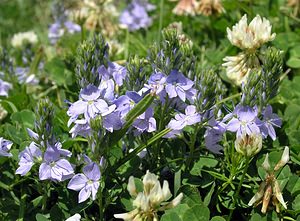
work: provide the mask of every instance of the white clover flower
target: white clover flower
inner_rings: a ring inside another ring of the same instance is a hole
[[[164,181],[162,187],[158,179],[158,176],[147,171],[147,172],[143,179],[143,192],[137,192],[135,184],[134,179],[131,175],[127,188],[127,189],[131,196],[135,198],[133,201],[133,205],[135,209],[127,213],[119,214],[115,214],[114,217],[120,219],[127,220],[144,221],[142,220],[154,221],[159,220],[157,213],[157,211],[163,211],[167,209],[173,208],[179,204],[184,194],[181,193],[169,203],[162,203],[169,199],[172,195],[170,191],[168,182]]]
[[[234,84],[239,85],[247,79],[248,75],[252,69],[260,67],[260,65],[259,60],[255,54],[250,55],[243,52],[242,52],[235,56],[227,56],[222,60],[226,62],[222,64],[226,69],[226,74],[227,76]]]
[[[38,42],[38,38],[34,31],[27,31],[29,32],[18,33],[13,36],[11,42],[12,46],[16,48],[19,47],[20,47],[25,43],[27,43],[34,44]]]
[[[241,136],[237,136],[235,143],[235,147],[236,151],[248,157],[254,156],[256,154],[261,150],[262,146],[262,135],[259,133],[257,133],[253,132],[253,133],[249,135],[246,133],[242,133],[242,135]]]
[[[251,21],[249,25],[247,23],[247,15],[244,15],[240,21],[235,25],[233,26],[231,31],[228,27],[227,30],[228,38],[232,45],[234,45],[242,49],[250,50],[254,50],[257,49],[263,44],[274,39],[276,35],[275,33],[271,34],[271,29],[272,27],[270,23],[266,18],[262,18],[258,15]]]

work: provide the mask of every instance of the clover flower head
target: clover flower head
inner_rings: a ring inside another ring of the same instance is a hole
[[[200,1],[198,5],[197,12],[206,16],[209,16],[213,14],[220,14],[225,11],[222,5],[220,0],[200,0]]]
[[[143,192],[138,192],[135,184],[134,177],[130,176],[127,189],[130,194],[134,199],[133,201],[133,205],[135,209],[127,213],[119,214],[115,214],[114,217],[125,220],[158,220],[157,212],[172,208],[179,204],[183,196],[182,192],[174,199],[170,202],[166,204],[162,203],[166,201],[172,196],[170,191],[168,182],[164,181],[162,187],[158,179],[158,176],[147,171],[147,172],[142,181],[143,185]]]
[[[34,44],[36,44],[38,42],[38,38],[34,31],[27,31],[29,32],[25,32],[14,34],[14,36],[12,38],[11,43],[14,48],[18,48],[27,43]]]
[[[196,12],[196,11],[198,4],[196,0],[179,0],[178,4],[175,7],[172,11],[174,14],[179,15],[188,15],[195,16]]]
[[[12,155],[13,154],[7,152],[11,149],[11,147],[13,144],[11,141],[7,140],[2,137],[0,137],[0,156],[11,157]]]
[[[247,157],[249,157],[253,156],[259,152],[261,150],[262,146],[262,135],[259,133],[254,132],[250,134],[243,132],[241,135],[236,137],[235,146],[236,151]]]
[[[69,183],[67,188],[72,190],[79,191],[78,200],[79,203],[86,201],[90,196],[92,196],[92,200],[95,200],[98,189],[100,185],[101,172],[98,164],[93,162],[88,158],[86,156],[88,164],[83,168],[83,173],[75,174],[77,175],[73,176]]]
[[[249,25],[247,23],[247,15],[244,15],[240,21],[235,25],[233,26],[231,31],[228,27],[227,32],[228,38],[232,45],[234,45],[244,50],[254,50],[259,48],[265,43],[274,40],[274,39],[276,35],[275,33],[271,34],[271,29],[272,27],[270,23],[266,18],[262,18],[258,15],[251,21]]]
[[[283,198],[279,183],[278,182],[274,173],[275,172],[279,170],[280,168],[284,167],[289,160],[289,148],[286,146],[284,150],[281,158],[272,170],[269,160],[269,156],[267,153],[265,159],[262,165],[263,169],[265,170],[267,174],[264,181],[261,184],[258,191],[251,199],[248,204],[250,206],[255,205],[253,204],[257,205],[262,202],[262,207],[261,212],[265,214],[268,208],[268,207],[271,200],[272,198],[272,202],[276,209],[276,212],[280,213],[280,203],[287,210],[287,206]]]
[[[227,76],[234,84],[239,85],[246,81],[249,74],[252,69],[261,67],[258,58],[255,54],[248,54],[244,52],[240,52],[238,55],[234,56],[227,56],[222,60],[226,62],[221,65],[226,68],[226,74]]]

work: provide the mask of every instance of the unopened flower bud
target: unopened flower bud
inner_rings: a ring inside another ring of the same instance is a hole
[[[286,146],[283,152],[282,156],[280,160],[276,165],[274,168],[274,171],[276,171],[283,167],[289,160],[289,148]]]
[[[128,183],[127,189],[130,195],[134,197],[138,196],[137,195],[137,192],[135,184],[134,177],[132,176],[130,176]]]
[[[284,201],[280,188],[279,184],[277,180],[274,180],[273,186],[274,194],[275,196],[285,209],[287,209],[286,203]]]
[[[269,185],[266,190],[264,194],[264,195],[262,203],[263,204],[262,207],[261,212],[265,214],[267,210],[272,194],[272,186]]]
[[[261,134],[255,133],[253,133],[249,135],[245,133],[244,132],[241,136],[237,136],[235,143],[235,147],[236,151],[248,157],[254,156],[256,154],[261,150],[262,146],[262,138]]]
[[[250,206],[251,206],[255,203],[259,201],[263,198],[265,190],[266,184],[265,182],[262,182],[257,193],[252,197],[248,204]]]
[[[262,165],[262,166],[266,171],[270,171],[271,167],[270,166],[268,153],[267,153],[264,161]]]

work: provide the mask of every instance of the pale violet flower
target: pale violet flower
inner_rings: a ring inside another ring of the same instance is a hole
[[[11,42],[12,46],[16,48],[21,46],[26,43],[35,44],[38,42],[38,38],[34,31],[27,31],[29,32],[18,33],[13,35]]]
[[[4,96],[8,97],[8,91],[12,88],[12,84],[8,83],[9,82],[3,81],[1,78],[0,81],[0,96]]]
[[[55,181],[63,181],[72,177],[74,173],[74,170],[71,164],[65,159],[62,157],[71,156],[71,152],[67,150],[61,149],[61,143],[59,143],[59,142],[54,145],[48,145],[43,157],[43,161],[39,168],[39,179],[41,180],[45,180],[49,179]]]
[[[266,137],[269,135],[274,141],[276,138],[276,133],[274,127],[281,127],[282,122],[278,115],[274,113],[273,113],[271,104],[270,106],[269,104],[264,110],[263,113],[263,120],[261,126],[260,124],[260,128],[264,137]]]
[[[190,105],[185,108],[185,114],[180,113],[175,115],[175,119],[172,119],[168,125],[168,127],[174,130],[180,130],[184,128],[186,126],[195,124],[200,122],[201,121],[201,117],[199,113],[197,113],[196,108],[194,105]]]
[[[68,125],[69,125],[77,119],[79,115],[83,114],[86,120],[88,121],[92,118],[93,118],[99,114],[103,116],[107,115],[113,112],[116,106],[117,105],[111,105],[109,106],[105,100],[101,98],[101,90],[95,86],[90,84],[85,88],[80,91],[80,100],[77,101],[70,106],[68,112],[67,110],[67,114],[71,117],[68,123]]]
[[[11,149],[11,147],[13,144],[11,141],[7,140],[2,137],[0,137],[0,156],[11,157],[12,155],[13,154],[7,152]]]
[[[270,23],[266,18],[262,18],[258,15],[251,21],[249,25],[247,23],[247,15],[244,15],[240,21],[235,25],[233,26],[231,31],[228,27],[227,30],[227,34],[228,38],[232,45],[234,45],[242,49],[250,50],[254,50],[258,48],[263,44],[274,39],[276,35],[275,33],[271,34],[271,29],[272,27]]]
[[[174,207],[178,205],[183,197],[183,194],[181,193],[175,198],[171,202],[165,203],[172,195],[170,191],[168,182],[164,181],[162,187],[158,179],[158,176],[147,171],[147,172],[142,181],[143,185],[143,191],[138,193],[135,183],[133,175],[129,179],[127,189],[130,195],[134,198],[133,203],[134,210],[127,213],[119,214],[115,214],[114,217],[119,219],[128,220],[158,220],[157,212],[166,210]]]
[[[257,115],[257,110],[253,108],[246,106],[245,107],[241,106],[242,107],[236,107],[236,111],[235,109],[236,114],[227,124],[226,128],[227,130],[232,132],[236,132],[237,136],[242,136],[243,133],[250,135],[254,133],[258,134],[260,131],[259,127],[257,124],[258,120]]]
[[[68,189],[73,189],[71,190],[79,191],[78,200],[79,203],[86,201],[90,196],[92,196],[92,200],[96,200],[96,195],[98,191],[100,184],[99,179],[100,181],[101,175],[99,165],[87,159],[89,161],[90,161],[83,169],[83,173],[76,174],[70,181],[68,185]]]
[[[26,175],[31,169],[34,164],[39,161],[42,161],[42,151],[37,147],[36,143],[32,142],[31,141],[30,145],[25,148],[19,155],[19,166],[16,171],[16,174],[20,174],[22,176]]]

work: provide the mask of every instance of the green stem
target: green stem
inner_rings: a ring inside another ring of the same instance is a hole
[[[102,189],[100,188],[99,187],[100,191],[97,192],[99,193],[98,196],[99,210],[99,219],[100,221],[104,220],[103,205],[102,193]]]
[[[125,48],[125,60],[127,61],[128,60],[129,50],[129,40],[130,34],[128,28],[126,30]]]
[[[237,199],[239,195],[241,188],[247,172],[249,166],[250,158],[248,157],[246,157],[246,160],[244,170],[240,181],[236,192],[233,199],[233,209],[230,210],[230,212],[229,216],[227,220],[230,221],[232,217],[233,213],[234,210],[237,202]]]
[[[161,34],[162,27],[163,23],[163,19],[164,5],[164,0],[160,0],[160,9],[159,22],[158,37],[158,42],[160,42]]]
[[[237,94],[232,95],[221,100],[216,103],[216,105],[218,105],[232,99],[237,97],[241,96],[241,93],[237,93]]]
[[[191,163],[193,159],[193,156],[195,148],[196,137],[198,132],[198,125],[197,125],[194,132],[191,140],[188,145],[189,145],[190,151],[187,161],[186,165],[186,169],[189,169]]]

